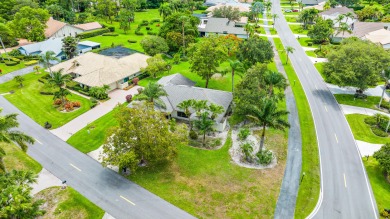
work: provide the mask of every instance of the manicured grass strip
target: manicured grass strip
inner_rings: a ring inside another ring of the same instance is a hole
[[[384,175],[383,169],[381,169],[378,163],[374,158],[370,157],[369,159],[363,158],[363,162],[365,166],[371,186],[372,187],[375,198],[379,211],[380,213],[384,208],[389,209],[390,207],[390,183],[387,182]]]
[[[348,114],[350,115],[346,115],[347,120],[350,126],[355,139],[358,140],[371,143],[378,144],[384,144],[390,142],[390,138],[388,137],[381,137],[374,134],[371,129],[369,125],[364,122],[365,117],[366,118],[370,116],[359,114]]]
[[[292,25],[290,24],[289,26],[293,33],[298,34],[307,35],[308,31],[309,30],[304,30],[302,26],[300,25]]]
[[[98,219],[102,218],[105,212],[100,208],[86,198],[71,187],[68,187],[64,190],[59,187],[50,187],[36,194],[36,199],[42,199],[46,201],[46,203],[43,208],[46,212],[44,218],[61,218],[65,219],[69,218],[92,219]]]
[[[86,127],[82,129],[75,134],[70,137],[66,142],[71,145],[83,153],[87,153],[97,149],[103,144],[107,136],[107,131],[112,127],[119,125],[117,121],[114,117],[114,115],[117,110],[117,108],[103,116],[91,123]],[[89,129],[89,134],[88,132]]]
[[[38,123],[43,126],[46,121],[52,124],[52,128],[56,128],[65,124],[80,115],[89,110],[91,106],[91,101],[75,94],[69,95],[67,98],[71,101],[78,101],[82,104],[80,108],[72,112],[59,112],[53,105],[53,95],[41,95],[39,92],[45,85],[37,80],[44,75],[42,74],[30,73],[24,76],[25,80],[23,83],[24,87],[20,88],[16,82],[12,80],[0,85],[0,93],[6,93],[12,90],[16,92],[13,94],[6,94],[4,97],[19,109]]]
[[[353,94],[336,94],[334,95],[339,104],[342,104],[354,106],[368,108],[376,110],[378,110],[378,108],[376,108],[376,105],[378,105],[380,100],[380,97],[374,96],[367,96],[367,98],[363,99],[361,99],[355,98]]]
[[[314,64],[315,67],[325,81],[326,81],[326,76],[324,74],[324,69],[323,71],[324,67],[324,63],[322,62],[318,62]],[[308,53],[309,52],[313,52],[311,51],[306,51],[307,55]],[[315,54],[314,51],[313,53]]]
[[[314,51],[305,51],[306,54],[311,57],[315,57],[316,59],[317,56]],[[319,63],[315,63],[315,65],[317,64],[321,64]],[[318,68],[317,69],[318,71]]]
[[[3,63],[0,63],[0,69],[2,70],[2,74],[0,74],[0,76],[17,70],[24,68],[25,66],[23,61],[21,61],[21,63],[14,66],[8,66]],[[7,58],[3,58],[7,61],[9,60]]]
[[[18,170],[28,170],[33,172],[37,174],[42,170],[42,166],[28,155],[22,151],[19,147],[13,144],[4,143],[0,143],[0,147],[4,149],[6,153],[6,155],[4,158],[4,162],[7,169],[9,171],[13,169]],[[39,147],[39,145],[35,145],[33,146],[29,146],[32,147]]]
[[[317,141],[314,124],[310,107],[301,84],[291,64],[285,65],[286,60],[286,56],[283,50],[283,46],[280,39],[274,38],[274,41],[280,57],[283,64],[293,91],[298,110],[302,139],[302,174],[304,171],[306,175],[299,188],[295,211],[295,218],[304,218],[309,215],[314,208],[318,200],[320,189],[320,176],[319,155]]]
[[[306,47],[319,48],[319,45],[317,44],[313,44],[311,39],[308,37],[300,37],[298,40],[298,42],[302,45],[300,46]],[[311,47],[310,45],[309,47],[309,43],[312,43]]]

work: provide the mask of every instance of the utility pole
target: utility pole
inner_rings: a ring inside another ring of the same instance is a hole
[[[6,50],[1,37],[0,38],[0,42],[3,48],[4,52],[4,54],[8,57],[8,61],[10,61],[10,59],[8,55],[6,54]],[[3,56],[2,59],[4,60]]]

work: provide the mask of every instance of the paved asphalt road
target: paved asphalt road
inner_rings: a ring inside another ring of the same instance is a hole
[[[29,147],[28,154],[40,163],[46,169],[62,180],[66,180],[68,185],[72,187],[111,215],[118,219],[131,218],[181,218],[194,218],[193,216],[165,201],[134,183],[126,179],[112,170],[102,167],[101,164],[84,154],[75,149],[51,133],[40,126],[10,103],[2,96],[0,96],[0,107],[3,108],[3,114],[15,113],[19,113],[18,120],[20,123],[20,130],[35,138],[37,140],[35,144]]]
[[[338,104],[329,90],[318,72],[307,56],[297,40],[295,38],[282,14],[280,6],[280,0],[272,0],[273,6],[272,13],[279,15],[275,26],[282,41],[285,46],[291,46],[295,48],[295,52],[289,56],[303,87],[309,102],[314,120],[320,152],[321,168],[321,193],[319,201],[316,208],[308,218],[362,218],[367,219],[374,218],[378,218],[377,208],[367,176],[362,162],[361,157],[348,124]]]

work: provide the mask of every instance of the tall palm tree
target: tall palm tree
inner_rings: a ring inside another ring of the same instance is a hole
[[[275,26],[275,22],[277,18],[279,18],[278,14],[272,14],[273,22],[273,29]]]
[[[269,71],[265,74],[264,79],[264,81],[266,85],[267,85],[269,89],[268,93],[270,97],[273,95],[273,91],[275,87],[283,90],[287,87],[287,83],[285,78],[280,72],[274,71]]]
[[[337,34],[342,33],[342,37],[344,37],[345,32],[347,32],[351,34],[352,32],[352,31],[347,23],[343,22],[341,23],[340,23],[338,28],[337,30]]]
[[[267,14],[269,14],[272,6],[272,2],[270,1],[266,1],[264,4],[265,7],[267,11]]]
[[[170,3],[166,3],[168,2],[161,4],[158,10],[159,10],[160,16],[164,17],[163,18],[163,20],[166,20],[164,19],[173,13],[172,6],[171,7]]]
[[[15,130],[13,130],[19,126],[19,124],[17,120],[17,114],[9,114],[4,116],[0,116],[0,142],[10,143],[14,142],[18,145],[19,145],[23,152],[26,152],[28,148],[27,143],[33,144],[35,142],[34,138],[31,137],[27,135],[22,132]],[[4,150],[5,149],[0,148],[0,169],[4,171],[5,172],[7,172],[5,165],[4,166],[3,158],[6,154]],[[0,112],[2,112],[2,109],[0,109]]]
[[[263,149],[265,136],[266,127],[282,130],[285,128],[290,126],[288,122],[285,121],[283,117],[288,114],[288,112],[284,110],[278,110],[276,104],[275,100],[265,98],[265,99],[261,100],[258,106],[249,106],[250,108],[250,113],[246,116],[258,125],[262,127],[262,131],[260,143],[260,153]]]
[[[56,59],[55,53],[52,51],[47,51],[47,52],[43,54],[41,58],[42,58],[43,63],[45,67],[49,69],[50,73],[51,76],[52,74],[51,65],[51,61],[60,61],[57,57]]]
[[[247,38],[249,39],[250,36],[254,36],[253,35],[255,31],[255,30],[254,26],[249,23],[247,23],[244,27],[244,29],[247,33]]]
[[[213,120],[220,114],[224,112],[225,111],[224,108],[220,105],[216,105],[218,104],[211,103],[208,108],[211,113],[210,119],[211,118]]]
[[[291,10],[294,10],[294,6],[296,5],[296,2],[292,1],[290,4],[291,6]]]
[[[196,100],[198,101],[194,101],[193,108],[195,110],[197,118],[198,117],[200,117],[201,113],[203,110],[207,110],[208,108],[207,100]]]
[[[302,0],[298,1],[298,6],[301,11],[303,10],[304,5],[302,1],[300,1]]]
[[[348,18],[349,19],[353,20],[355,17],[353,13],[352,12],[348,12],[345,14],[344,15],[346,19],[346,24],[348,22]]]
[[[228,61],[230,65],[232,72],[231,70],[232,80],[232,93],[234,93],[234,79],[235,73],[238,73],[239,76],[242,76],[241,72],[242,73],[246,72],[245,71],[243,64],[238,60],[234,60],[228,59]]]
[[[58,91],[54,92],[53,100],[57,99],[61,99],[61,103],[64,104],[67,102],[66,96],[71,95],[70,91],[64,88],[60,87],[60,89]]]
[[[190,18],[187,16],[183,16],[179,17],[179,19],[180,23],[181,21],[182,27],[182,37],[183,49],[182,53],[183,51],[183,57],[185,57],[185,50],[186,46],[185,48],[186,43],[185,38],[185,33],[188,32],[193,32],[191,25],[189,25],[190,21]]]
[[[48,81],[50,84],[58,86],[60,88],[61,88],[65,87],[66,83],[71,81],[72,79],[71,75],[67,74],[63,74],[63,69],[58,70],[60,71],[52,72],[51,76],[48,80]]]
[[[290,46],[287,46],[286,49],[286,53],[287,57],[286,60],[286,64],[288,63],[289,57],[290,52],[292,54],[295,50],[296,49]]]
[[[191,113],[190,108],[194,106],[195,100],[193,99],[188,99],[190,100],[185,100],[178,104],[177,107],[182,110],[184,111],[184,113],[188,118],[190,126],[190,130],[192,130],[191,117]]]
[[[162,96],[166,96],[168,95],[161,84],[159,84],[156,82],[149,82],[147,86],[144,89],[141,94],[135,96],[134,98],[137,100],[145,100],[159,107],[165,108],[166,107],[164,102],[163,102],[161,98]]]
[[[208,114],[207,110],[200,115],[200,119],[199,120],[195,120],[194,123],[195,127],[198,129],[199,133],[203,135],[202,145],[205,146],[205,139],[206,133],[213,131],[213,129],[214,121],[208,118]]]

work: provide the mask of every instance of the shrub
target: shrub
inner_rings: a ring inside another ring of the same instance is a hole
[[[140,88],[137,89],[138,94],[141,94],[143,90],[144,89],[140,87]]]
[[[266,149],[262,151],[259,151],[256,155],[259,160],[259,163],[265,165],[267,165],[271,163],[273,156],[272,152]]]
[[[103,33],[102,36],[119,36],[119,34],[118,33],[110,32],[108,33]]]
[[[132,95],[130,94],[126,96],[126,100],[129,104],[132,100]]]
[[[110,32],[111,31],[107,28],[103,29],[102,29],[90,31],[77,34],[77,36],[79,39],[83,39],[92,37],[102,35],[102,34]]]
[[[146,20],[142,20],[141,24],[139,25],[144,26],[150,25],[148,24],[150,23]]]
[[[308,42],[308,46],[312,46],[314,44],[312,42]]]
[[[375,117],[371,116],[370,117],[366,117],[364,120],[365,123],[372,126],[373,125],[377,125],[377,121]]]
[[[189,137],[194,140],[197,140],[198,138],[198,134],[193,130],[192,129],[189,133]]]
[[[151,20],[151,23],[156,23],[160,22],[160,19],[155,19]]]
[[[136,29],[135,34],[140,36],[145,34],[143,33],[138,30],[137,31]]]
[[[81,107],[81,103],[78,101],[74,101],[76,102],[72,102],[74,108],[75,107]]]
[[[94,108],[97,104],[98,106],[98,100],[92,97],[91,99],[90,97],[91,104],[92,102],[91,108]]]
[[[381,214],[382,217],[387,218],[390,216],[389,212],[387,210],[383,209],[380,214]]]
[[[241,140],[245,140],[250,134],[250,130],[247,128],[244,128],[240,129],[240,130],[238,134],[239,139]]]
[[[36,60],[30,60],[32,61],[25,62],[25,66],[29,66],[37,64],[39,62]]]
[[[381,105],[379,106],[381,107],[389,110],[390,108],[390,103],[385,101],[382,101]]]
[[[128,40],[129,43],[137,43],[137,41],[135,40]]]
[[[43,95],[54,95],[54,92],[46,91],[40,91],[40,94]]]
[[[64,106],[64,107],[67,112],[71,111],[75,108],[74,107],[72,102],[67,102]]]
[[[157,35],[157,33],[152,31],[147,31],[147,34],[150,35]]]
[[[143,73],[139,75],[138,76],[139,80],[141,80],[150,76],[149,73]]]
[[[140,78],[136,77],[132,79],[132,82],[134,85],[138,85],[139,79]]]
[[[61,99],[57,99],[54,101],[54,105],[61,105],[62,104],[62,100]]]
[[[13,49],[12,51],[8,52],[8,55],[13,56],[20,56],[23,54],[17,49]]]
[[[111,26],[107,26],[107,28],[110,32],[114,32],[115,31],[115,27]]]
[[[240,145],[241,150],[244,155],[244,157],[247,162],[252,162],[253,158],[252,154],[253,150],[253,142],[248,142],[250,141],[243,143]]]
[[[151,28],[150,27],[146,27],[146,30],[151,30]]]
[[[53,126],[48,122],[45,122],[44,127],[45,129],[49,129]]]
[[[371,127],[372,132],[376,135],[380,137],[387,137],[388,135],[389,134],[385,132],[381,129],[377,127],[373,126],[374,127]]]
[[[14,66],[20,63],[13,61],[9,61],[5,60],[5,62],[4,62],[6,66]]]
[[[215,140],[213,145],[216,146],[220,146],[222,143],[221,138],[220,140],[219,138]]]

